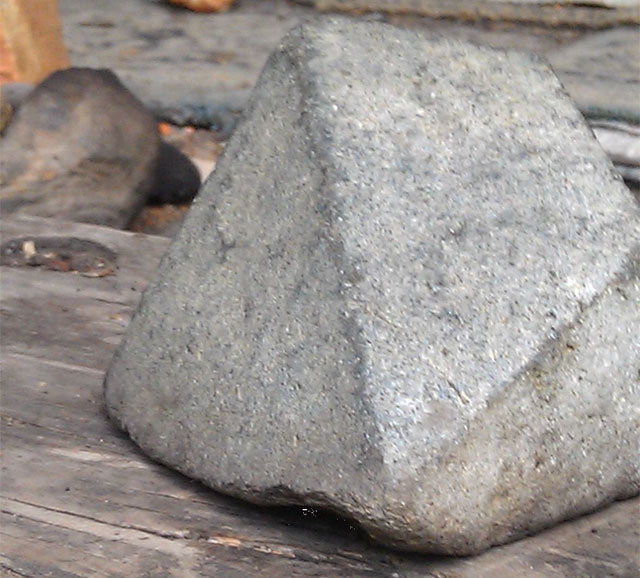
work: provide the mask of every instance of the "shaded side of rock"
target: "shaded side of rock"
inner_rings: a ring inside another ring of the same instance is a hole
[[[4,214],[14,213],[81,221],[123,228],[133,219],[145,202],[153,183],[159,147],[159,139],[155,119],[109,70],[72,69],[54,73],[34,89],[26,98],[11,121],[0,144],[3,161],[0,189],[0,202]]]
[[[403,549],[461,555],[474,553],[633,494],[640,490],[640,459],[637,453],[640,407],[637,248],[640,244],[639,208],[550,68],[536,56],[494,50],[381,25],[330,19],[292,32],[270,59],[247,110],[159,268],[113,360],[104,384],[109,415],[151,456],[216,489],[257,503],[325,506],[353,517],[380,542]]]

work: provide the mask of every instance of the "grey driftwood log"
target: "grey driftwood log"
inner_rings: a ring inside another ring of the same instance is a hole
[[[493,50],[380,25],[330,20],[292,31],[269,60],[243,120],[161,264],[155,283],[148,289],[105,378],[108,413],[149,455],[220,491],[261,504],[303,504],[326,507],[355,518],[376,540],[401,549],[469,555],[639,492],[638,423],[640,292],[638,207],[551,70],[535,56]]]

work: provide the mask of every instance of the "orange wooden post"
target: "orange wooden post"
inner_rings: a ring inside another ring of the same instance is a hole
[[[62,29],[58,13],[58,0],[0,0],[0,83],[9,81],[37,83],[56,70],[67,68],[69,64],[68,54],[62,36]]]

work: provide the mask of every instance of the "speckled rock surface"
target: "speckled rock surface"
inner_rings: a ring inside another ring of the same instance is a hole
[[[402,549],[468,555],[639,492],[638,434],[640,285],[637,249],[640,239],[638,208],[550,69],[535,56],[494,50],[374,24],[329,20],[292,32],[270,59],[242,121],[163,261],[111,365],[104,384],[108,413],[149,455],[219,490],[261,504],[297,503],[331,508],[354,517],[377,540]]]

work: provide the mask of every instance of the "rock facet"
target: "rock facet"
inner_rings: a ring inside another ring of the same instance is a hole
[[[214,174],[204,186],[145,295],[106,376],[105,393],[109,414],[151,456],[220,491],[262,504],[300,504],[331,508],[356,519],[373,537],[395,548],[459,555],[473,554],[640,491],[638,441],[640,284],[638,258],[640,239],[638,207],[548,65],[532,55],[499,51],[375,24],[332,19],[293,31],[270,58],[244,118],[230,140]]]

